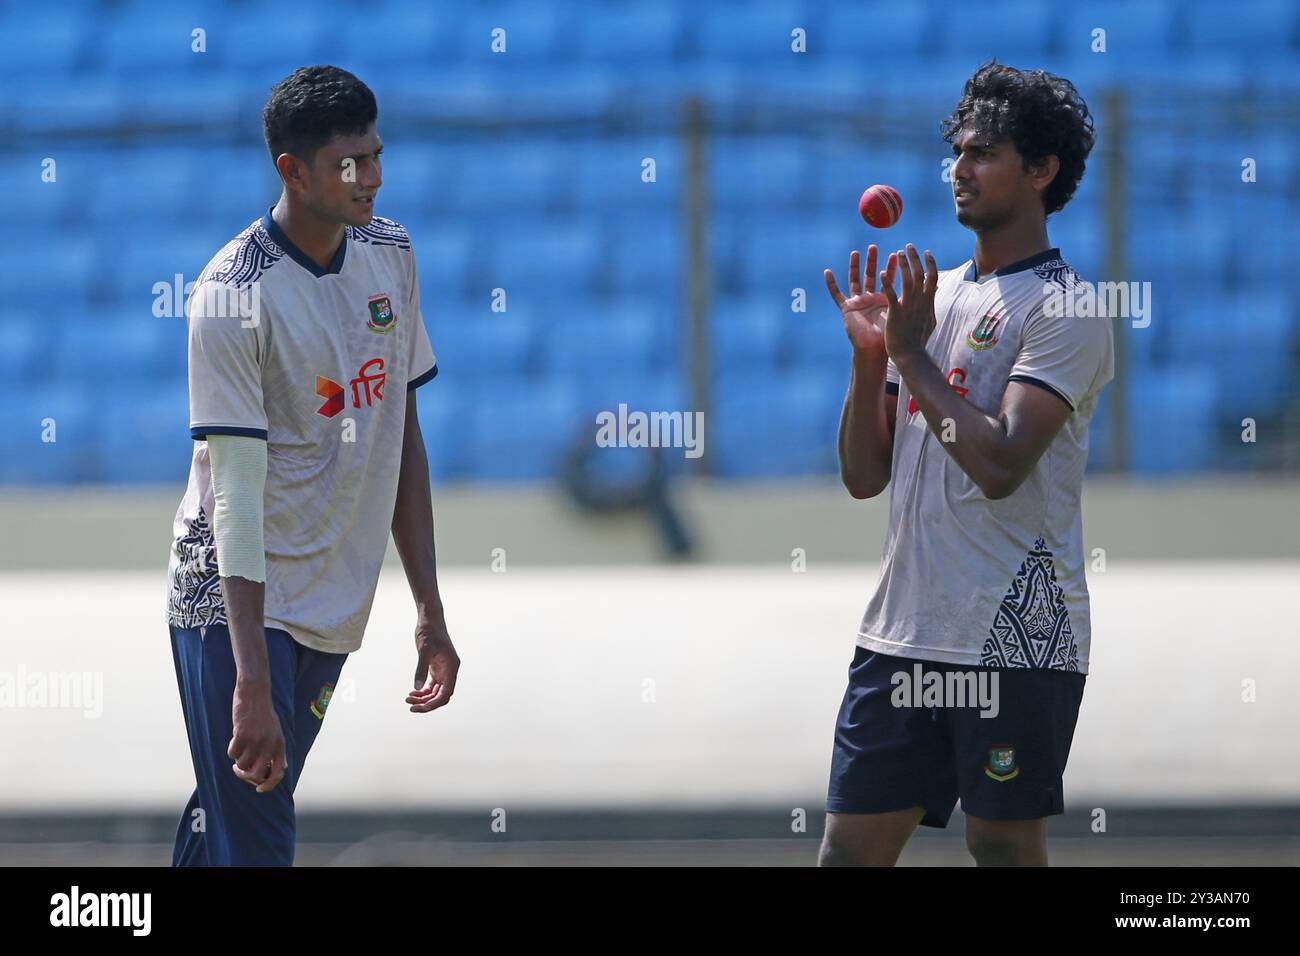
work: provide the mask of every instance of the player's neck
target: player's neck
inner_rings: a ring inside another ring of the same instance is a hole
[[[270,214],[273,220],[296,247],[323,269],[328,268],[333,260],[344,237],[345,225],[317,217],[304,207],[291,205],[283,194]]]
[[[1023,260],[1051,248],[1044,218],[1036,217],[1032,220],[1009,222],[993,230],[977,233],[974,256],[978,278],[990,274],[1006,266]]]

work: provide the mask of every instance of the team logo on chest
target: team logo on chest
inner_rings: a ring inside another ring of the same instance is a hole
[[[379,294],[370,297],[368,301],[369,316],[367,326],[372,331],[386,335],[396,324],[396,316],[392,308],[389,297],[384,294]]]
[[[997,344],[998,340],[997,334],[999,325],[1005,314],[991,311],[984,315],[968,333],[967,338],[967,343],[973,350],[986,350]]]

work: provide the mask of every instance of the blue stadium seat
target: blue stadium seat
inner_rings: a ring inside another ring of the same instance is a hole
[[[196,149],[180,144],[168,143],[143,149],[104,151],[97,159],[95,171],[95,188],[90,203],[89,215],[108,228],[119,228],[127,222],[139,222],[144,229],[184,220],[194,207],[196,196],[206,183],[201,155]]]
[[[789,366],[809,371],[830,370],[837,374],[847,375],[850,363],[852,346],[847,337],[840,312],[824,289],[815,289],[806,314],[790,313],[786,319],[788,326],[785,340],[787,344],[784,359]],[[836,280],[842,282],[842,277]]]
[[[448,191],[448,198],[466,206],[498,206],[513,209],[539,209],[568,200],[572,188],[574,152],[572,146],[556,141],[538,141],[537,136],[515,138],[495,138],[491,141],[477,144],[463,156],[465,164],[459,169],[454,191]]]
[[[169,75],[166,82],[158,82],[149,77],[128,73],[132,78],[129,93],[132,112],[137,119],[147,117],[150,123],[162,126],[173,124],[190,128],[201,127],[223,142],[229,136],[230,128],[247,128],[258,119],[268,89],[257,85],[250,91],[244,84],[220,71],[210,72],[200,69],[194,72]],[[193,142],[190,146],[201,153],[203,165],[208,165],[210,149]]]
[[[612,61],[619,64],[649,59],[669,60],[680,49],[683,32],[690,22],[684,7],[670,4],[631,3],[623,4],[597,2],[590,5],[576,21],[578,46],[584,59],[592,61]]]
[[[727,296],[715,300],[712,314],[711,345],[714,368],[729,374],[772,374],[780,364],[790,359],[784,343],[795,338],[808,326],[822,320],[835,323],[837,311],[829,299],[814,298],[805,313],[791,312],[789,303],[781,303],[770,296]]]
[[[21,243],[11,243],[5,254],[5,267],[0,270],[0,300],[11,305],[21,305],[39,311],[41,299],[57,292],[59,306],[77,306],[85,302],[94,285],[93,277],[97,264],[94,244],[83,236],[69,230],[55,232],[35,231],[26,234]]]
[[[676,210],[650,212],[633,218],[617,220],[611,224],[612,241],[608,245],[606,263],[611,272],[613,287],[621,296],[631,293],[663,299],[658,293],[678,289],[687,270],[685,224]]]
[[[1203,274],[1206,280],[1219,284],[1230,277],[1228,267],[1233,257],[1230,245],[1230,233],[1218,224],[1199,216],[1187,215],[1178,210],[1145,208],[1134,205],[1130,213],[1131,227],[1128,232],[1129,266],[1133,279],[1140,281],[1154,281],[1163,276],[1175,277],[1183,273],[1190,262],[1205,270]]]
[[[115,15],[103,18],[95,49],[98,68],[109,75],[128,76],[156,73],[165,73],[174,76],[180,73],[209,71],[219,64],[232,62],[227,58],[228,38],[231,31],[244,17],[217,16],[211,6],[196,2],[178,2],[162,5],[137,0],[127,4]],[[204,30],[203,43],[207,48],[201,52],[193,49],[197,41],[194,30]]]
[[[626,300],[577,299],[554,312],[541,337],[540,346],[547,372],[557,379],[580,378],[594,372],[617,377],[627,373],[645,373],[651,369],[674,365],[679,356],[677,344],[680,340],[676,326],[680,320],[678,316],[657,315],[651,310]]]
[[[1183,334],[1181,323],[1183,318],[1180,308],[1168,299],[1166,286],[1153,283],[1151,290],[1151,300],[1148,305],[1149,324],[1135,328],[1132,320],[1116,320],[1113,324],[1116,350],[1125,350],[1131,374],[1137,374],[1149,364],[1169,355],[1168,340],[1170,336]],[[1097,282],[1096,277],[1087,280]]]
[[[182,231],[139,229],[130,244],[122,244],[123,226],[101,226],[98,234],[96,279],[93,288],[98,295],[121,302],[124,307],[139,315],[150,316],[157,299],[165,312],[169,300],[175,312],[174,295],[164,291],[154,291],[159,282],[175,287],[177,273],[182,276],[182,286],[196,280],[211,259],[232,236],[213,241],[195,229]]]
[[[937,16],[933,22],[938,31],[939,46],[948,56],[961,59],[970,64],[982,63],[996,56],[1003,62],[1018,63],[1020,58],[1043,55],[1060,33],[1055,8],[1033,0],[1001,0],[978,11],[960,12],[947,10]]]
[[[644,437],[647,442],[662,440],[661,426],[670,430],[659,461],[668,473],[679,473],[691,467],[686,442],[703,454],[709,454],[709,420],[697,418],[698,404],[678,374],[670,372],[613,376],[587,376],[580,379],[577,388],[577,423],[569,432],[565,451],[570,454],[580,442],[593,442],[606,422],[613,422],[615,442],[632,436],[619,434],[617,428],[621,416],[632,426],[637,412],[648,417],[647,425],[657,431]],[[619,444],[599,446],[600,452],[587,461],[593,471],[606,479],[644,474],[648,466],[646,445]]]
[[[805,206],[808,177],[816,160],[810,161],[806,140],[791,136],[721,137],[709,143],[710,170],[709,187],[712,200],[720,205],[747,208],[757,205],[764,210],[775,205]]]
[[[1215,414],[1216,389],[1214,372],[1205,364],[1181,363],[1173,367],[1148,367],[1128,381],[1129,411],[1128,415],[1130,468],[1137,473],[1167,473],[1204,469],[1211,466],[1217,441]]]
[[[381,131],[409,116],[422,120],[430,114],[448,121],[464,122],[467,131],[482,126],[485,119],[523,115],[540,124],[549,119],[566,122],[589,115],[600,117],[621,106],[627,95],[615,68],[588,64],[550,63],[516,58],[460,63],[441,56],[437,62],[422,68],[412,67],[390,78],[382,72],[373,77],[373,89],[379,102]],[[481,134],[492,135],[490,122]],[[456,142],[466,142],[465,136],[458,136]]]
[[[1062,36],[1061,44],[1065,52],[1084,62],[1120,62],[1130,66],[1134,61],[1160,59],[1167,55],[1173,43],[1174,5],[1168,0],[1148,0],[1142,3],[1133,3],[1126,0],[1095,0],[1089,4],[1063,5]],[[1105,53],[1091,53],[1094,42],[1093,31],[1099,28],[1105,30]]]
[[[428,321],[444,316],[453,317],[462,306],[461,297],[476,291],[482,295],[477,307],[485,307],[489,302],[488,290],[469,290],[467,286],[473,249],[470,236],[453,220],[417,228],[405,220],[415,253],[421,293],[421,307]]]
[[[288,17],[272,6],[250,6],[239,16],[225,19],[217,29],[208,31],[208,48],[235,72],[252,71],[253,75],[265,78],[268,86],[287,75],[296,67],[329,61],[341,52],[342,36],[346,33],[333,4],[322,3],[314,9],[312,17]],[[383,51],[375,51],[377,59]]]
[[[0,433],[0,480],[6,484],[39,486],[102,481],[103,461],[99,438],[106,401],[112,403],[112,381],[96,380],[84,383],[55,384],[47,381],[13,396]]]
[[[622,211],[632,207],[646,206],[675,211],[681,198],[686,172],[679,139],[651,136],[609,140],[603,139],[579,144],[574,151],[578,174],[576,195],[579,202]],[[643,160],[654,159],[655,182],[643,181]]]
[[[1217,278],[1227,279],[1230,290],[1262,288],[1278,281],[1278,263],[1288,261],[1294,241],[1295,230],[1289,219],[1291,214],[1288,206],[1275,201],[1271,202],[1272,212],[1257,218],[1244,216],[1232,225],[1232,249],[1244,251],[1235,257],[1230,268],[1225,269],[1226,275]]]
[[[196,168],[202,186],[195,191],[193,211],[185,220],[211,244],[213,253],[267,211],[277,200],[282,188],[266,147],[259,143],[242,148],[217,146],[202,149]],[[378,206],[384,205],[385,195],[381,190]]]
[[[885,0],[867,0],[849,4],[824,6],[810,30],[808,43],[809,55],[815,57],[826,55],[836,58],[862,58],[868,54],[873,64],[879,59],[909,61],[933,48],[936,28],[936,12],[924,3],[899,4]],[[816,11],[820,5],[810,5],[809,12]]]
[[[1088,444],[1087,473],[1097,473],[1113,470],[1117,465],[1112,412],[1116,391],[1110,386],[1106,386],[1102,391],[1088,428]],[[1140,370],[1135,369],[1136,374],[1140,374]]]
[[[62,146],[51,148],[51,143],[38,143],[22,150],[9,162],[0,167],[0,186],[10,199],[10,214],[17,223],[57,226],[81,222],[85,218],[88,198],[93,192],[98,171],[95,159],[97,152]],[[46,182],[47,169],[54,179]]]
[[[1248,51],[1251,58],[1294,53],[1298,7],[1289,0],[1234,0],[1230,3],[1202,0],[1180,5],[1189,47],[1196,53],[1212,55],[1220,54],[1225,50]]]
[[[103,480],[109,483],[125,483],[183,485],[189,470],[193,451],[193,443],[188,430],[188,393],[185,381],[153,381],[148,383],[124,382],[115,387],[116,401],[101,413],[99,436],[101,440]]]
[[[947,221],[952,221],[951,185],[942,180],[944,158],[949,154],[947,145],[938,136],[925,144],[914,143],[892,147],[869,143],[827,143],[825,149],[810,147],[809,174],[814,196],[818,202],[839,212],[855,224],[862,224],[863,244],[914,227],[916,217],[944,210]],[[897,228],[878,230],[864,225],[856,212],[859,200],[865,188],[878,183],[888,184],[898,190],[903,200],[903,216]]]
[[[443,372],[440,357],[440,373],[435,379],[415,390],[422,436],[425,442],[431,478],[435,482],[447,482],[472,478],[469,433],[471,429],[469,401],[473,393],[474,376],[451,364]]]
[[[487,297],[480,301],[462,300],[444,316],[434,313],[427,307],[423,309],[432,344],[441,368],[455,369],[455,375],[477,379],[486,376],[521,375],[540,365],[540,339],[549,333],[539,309],[507,297],[507,312],[492,312]]]
[[[387,3],[380,5],[366,5],[364,15],[349,17],[347,28],[339,31],[339,66],[355,73],[365,79],[366,72],[382,61],[384,70],[399,73],[409,66],[420,66],[445,55],[450,47],[451,31],[456,13],[450,6],[418,3]]]
[[[854,209],[841,214],[814,218],[797,214],[785,218],[767,217],[752,219],[744,235],[744,248],[739,264],[746,289],[782,300],[788,305],[795,288],[805,289],[810,299],[813,294],[824,295],[824,269],[833,268],[839,274],[847,267],[848,253],[860,244],[864,228]]]
[[[544,378],[485,378],[477,381],[469,413],[472,424],[469,437],[473,473],[477,478],[491,480],[547,480],[556,475],[565,451],[585,427],[584,416],[579,410],[573,383]]]
[[[698,7],[688,24],[688,33],[694,46],[705,58],[730,58],[751,62],[759,60],[770,62],[786,59],[793,64],[796,54],[791,51],[792,38],[791,31],[798,27],[810,27],[804,5],[792,0],[760,0],[751,4],[728,1],[714,2]]]
[[[839,412],[844,397],[843,384],[833,385],[823,376],[794,370],[777,376],[729,375],[720,377],[715,384],[714,411],[708,432],[712,450],[710,461],[719,476],[731,478],[832,474],[836,468],[836,438]]]
[[[605,372],[576,376],[568,380],[576,383],[576,407],[581,419],[595,424],[595,415],[603,410],[617,414],[619,404],[627,404],[629,411],[692,411],[692,396],[681,372],[674,369],[662,369],[655,371],[624,371],[616,374]]]
[[[41,2],[35,10],[21,10],[12,5],[0,15],[0,32],[3,54],[0,58],[0,75],[16,78],[40,75],[45,80],[71,73],[94,35],[95,17],[87,11],[69,9],[67,4],[57,9]]]
[[[595,221],[571,218],[551,220],[533,219],[521,221],[515,228],[496,233],[492,250],[494,266],[489,278],[493,287],[502,287],[517,293],[527,289],[542,290],[565,295],[581,294],[593,285],[602,263],[602,251]]]
[[[499,3],[466,5],[451,23],[446,48],[448,54],[473,62],[486,63],[520,60],[547,60],[565,50],[577,27],[575,11],[566,6],[509,1]],[[492,49],[494,29],[505,30],[505,53],[494,53]]]
[[[1234,137],[1230,132],[1226,137],[1237,148],[1226,152],[1224,167],[1234,185],[1241,183],[1242,161],[1247,157],[1255,159],[1256,184],[1273,194],[1295,182],[1295,178],[1300,172],[1300,138],[1295,129],[1280,128],[1243,137],[1239,135]]]
[[[57,326],[61,324],[58,316],[49,314],[37,307],[22,309],[16,301],[0,311],[0,381],[25,388],[51,377],[51,357],[58,354],[59,335]]]
[[[62,350],[53,364],[60,378],[70,382],[91,382],[103,377],[112,397],[117,385],[184,378],[186,374],[186,326],[184,318],[154,317],[146,309],[138,313],[107,314],[97,309],[92,320],[81,322],[64,330],[62,339],[69,347]]]
[[[386,134],[381,112],[380,133],[384,140],[383,167],[383,184],[378,195],[376,214],[397,220],[410,228],[412,222],[424,218],[456,201],[463,186],[464,169],[460,162],[460,151],[443,144],[431,144],[409,139],[404,136],[397,138]]]
[[[1064,210],[1054,215],[1048,224],[1051,244],[1061,250],[1061,254],[1076,272],[1087,281],[1096,282],[1101,276],[1106,264],[1104,260],[1105,246],[1104,238],[1106,225],[1099,212],[1093,207],[1083,204],[1076,206],[1073,200]]]
[[[48,77],[34,73],[12,82],[11,93],[21,105],[20,109],[12,110],[10,116],[15,129],[31,136],[45,138],[64,131],[95,130],[111,130],[120,126],[132,116],[129,90],[121,81],[110,76],[88,86],[71,80],[66,76],[55,74]]]
[[[1235,293],[1222,302],[1193,302],[1187,312],[1192,316],[1199,316],[1203,333],[1197,342],[1185,340],[1180,343],[1182,356],[1192,350],[1211,360],[1218,376],[1220,401],[1230,401],[1259,419],[1282,407],[1294,396],[1293,357],[1300,340],[1296,308],[1292,298],[1276,290]],[[1206,341],[1214,344],[1207,354]]]

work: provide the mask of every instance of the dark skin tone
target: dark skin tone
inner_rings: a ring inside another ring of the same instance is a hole
[[[365,226],[373,219],[375,196],[382,184],[382,143],[373,124],[363,134],[346,136],[338,135],[319,148],[309,161],[285,152],[276,158],[276,166],[284,186],[281,197],[272,211],[272,218],[298,247],[324,269],[329,265],[343,240],[346,225]]]
[[[420,428],[414,390],[407,393],[406,420],[392,532],[417,608],[416,638],[417,658],[413,689],[406,699],[412,713],[428,713],[449,703],[455,688],[460,662],[447,629],[437,583],[430,482],[427,455]]]
[[[412,713],[427,713],[446,705],[454,692],[460,661],[449,636],[437,583],[429,470],[413,391],[407,393],[403,443],[398,486],[391,531],[418,610],[415,637],[417,657],[413,688],[404,699]],[[382,184],[381,143],[373,125],[358,136],[336,136],[307,162],[286,152],[275,159],[285,188],[271,215],[293,243],[324,269],[333,260],[348,225],[365,226],[373,219],[374,196]],[[275,789],[287,769],[283,730],[272,706],[264,624],[265,584],[240,577],[222,577],[221,581],[238,675],[231,709],[235,729],[227,752],[235,762],[232,771],[262,793]]]
[[[1008,382],[997,416],[987,414],[954,392],[924,347],[936,324],[934,301],[940,272],[932,254],[909,245],[889,255],[885,269],[877,272],[877,246],[868,246],[864,276],[857,251],[850,253],[848,297],[842,294],[830,269],[824,271],[828,290],[839,307],[853,352],[850,385],[841,419],[839,443],[842,482],[856,499],[878,496],[889,483],[898,397],[885,392],[886,361],[891,357],[928,426],[942,447],[990,500],[1009,497],[1030,474],[1072,412],[1066,402],[1040,388],[1020,382]],[[976,234],[974,261],[979,277],[1049,248],[1043,194],[1059,170],[1058,157],[1050,156],[1027,169],[1011,142],[964,130],[954,140],[953,190],[956,219]],[[829,814],[821,859],[822,864],[893,865],[924,813],[919,807],[887,814]],[[967,845],[979,865],[1046,865],[1045,820],[997,821],[966,815]]]

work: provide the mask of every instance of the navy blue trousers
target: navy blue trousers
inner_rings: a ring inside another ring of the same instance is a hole
[[[173,656],[197,785],[177,825],[172,866],[291,866],[296,844],[296,821],[293,795],[347,655],[315,651],[297,643],[285,630],[269,628],[265,631],[274,707],[285,735],[287,769],[278,787],[265,794],[233,774],[234,761],[227,753],[233,732],[232,707],[236,670],[228,627],[222,624],[196,628],[170,627]]]

